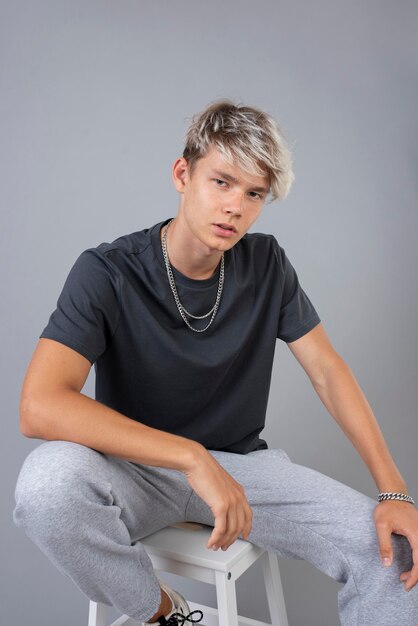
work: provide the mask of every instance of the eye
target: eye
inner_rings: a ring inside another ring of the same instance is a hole
[[[258,197],[254,199],[262,199],[262,196],[257,192],[248,192],[251,194],[256,194],[254,195]],[[252,196],[253,198],[255,197],[253,196]]]
[[[213,179],[218,183],[225,183],[226,185],[226,182],[221,179]]]

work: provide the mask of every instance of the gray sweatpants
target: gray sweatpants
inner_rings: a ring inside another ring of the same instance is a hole
[[[69,577],[89,599],[107,604],[138,621],[147,621],[158,609],[160,602],[160,588],[150,560],[140,540],[158,529],[182,521],[194,521],[213,526],[215,519],[210,508],[192,489],[183,473],[177,470],[134,463],[110,456],[74,442],[60,441],[44,441],[27,456],[20,471],[15,492],[16,504],[12,518],[46,555],[59,570]],[[292,462],[284,450],[271,448],[243,455],[209,450],[219,463],[243,486],[253,513],[252,530],[248,540],[283,557],[304,559],[332,578],[344,584],[338,591],[338,606],[342,626],[418,626],[418,585],[406,593],[398,575],[412,567],[412,553],[407,538],[393,533],[394,563],[387,569],[381,563],[373,513],[377,502],[368,496],[310,468]]]

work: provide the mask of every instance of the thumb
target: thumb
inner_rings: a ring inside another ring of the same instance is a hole
[[[378,531],[378,535],[380,555],[381,560],[383,565],[387,567],[391,565],[393,560],[393,552],[391,538],[391,533],[388,527],[381,527]]]

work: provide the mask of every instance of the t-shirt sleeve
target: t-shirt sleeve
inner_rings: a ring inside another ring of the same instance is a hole
[[[301,286],[296,272],[282,247],[278,245],[283,281],[283,288],[282,301],[280,309],[277,337],[287,343],[294,341],[301,337],[312,329],[321,321],[317,312],[309,298]]]
[[[56,308],[50,316],[48,323],[42,332],[39,338],[49,338],[60,342],[75,350],[84,356],[93,364],[105,350],[115,331],[119,320],[120,310],[119,285],[119,277],[112,265],[96,248],[90,248],[81,253],[70,270],[58,299]]]

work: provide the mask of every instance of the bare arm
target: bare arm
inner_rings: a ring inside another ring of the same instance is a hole
[[[287,345],[307,373],[315,390],[326,408],[353,444],[368,468],[375,481],[379,491],[400,491],[408,493],[406,484],[391,456],[378,423],[366,398],[348,365],[334,349],[329,340],[321,323],[308,333],[294,342]]]
[[[44,338],[40,338],[25,377],[21,396],[20,417],[20,429],[25,436],[49,440],[64,440],[76,442],[104,453],[137,463],[172,468],[183,472],[192,488],[210,507],[214,516],[214,529],[207,543],[207,548],[220,547],[224,550],[232,544],[240,534],[246,539],[251,531],[252,519],[252,510],[248,503],[244,489],[216,460],[201,443],[150,427],[134,420],[81,393],[91,367],[90,362],[77,352],[58,342]]]
[[[321,323],[304,336],[288,345],[294,355],[304,368],[323,403],[353,444],[368,467],[380,491],[408,493],[407,486],[391,456],[380,428],[369,404],[349,367],[333,348],[327,337]],[[380,556],[384,565],[390,566],[393,562],[393,547],[391,539],[392,533],[405,536],[411,546],[413,562],[411,569],[400,574],[400,578],[407,592],[418,583],[418,511],[411,503],[387,500],[377,504],[373,513],[379,544]]]
[[[82,355],[60,343],[46,338],[40,338],[24,380],[21,397],[20,412],[20,429],[25,436],[49,440],[64,440],[76,442],[105,453],[138,463],[176,469],[183,471],[188,470],[194,465],[196,456],[205,451],[204,447],[198,442],[153,428],[132,419],[81,393],[91,367],[90,362]]]

